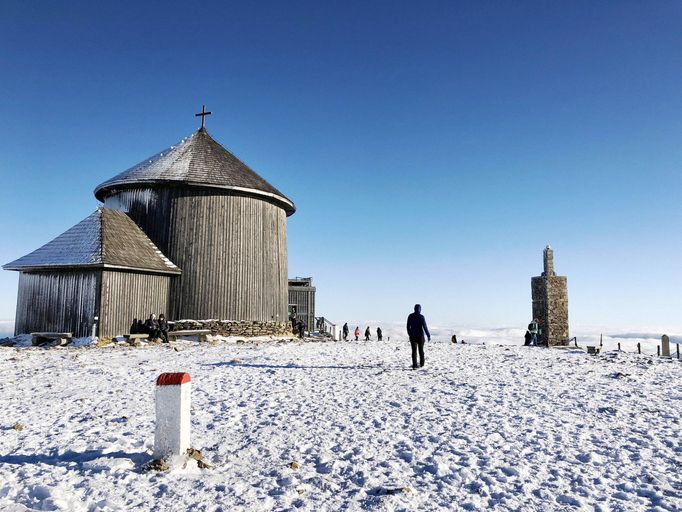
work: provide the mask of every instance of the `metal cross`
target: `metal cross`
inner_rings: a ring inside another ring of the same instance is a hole
[[[195,117],[201,117],[201,128],[203,129],[205,126],[205,116],[210,115],[213,113],[211,112],[206,112],[205,109],[205,105],[202,105],[202,112],[200,113],[195,114]]]

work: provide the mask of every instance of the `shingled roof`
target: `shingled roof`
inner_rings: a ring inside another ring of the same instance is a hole
[[[96,198],[102,201],[110,194],[118,189],[142,185],[176,183],[180,183],[192,186],[227,189],[240,193],[267,198],[282,207],[290,215],[296,211],[292,201],[285,196],[212,138],[205,129],[202,128],[191,136],[130,168],[96,187],[95,192]]]
[[[86,267],[103,268],[116,268],[168,274],[180,274],[180,269],[164,256],[161,252],[125,212],[100,207],[88,217],[62,234],[38,249],[2,267],[6,270],[16,270],[20,271],[61,269]]]

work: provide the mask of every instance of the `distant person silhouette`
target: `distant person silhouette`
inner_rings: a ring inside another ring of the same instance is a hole
[[[382,341],[382,331],[380,327],[378,327],[377,330],[377,337],[378,341]]]
[[[365,332],[365,341],[369,341],[370,339],[371,331],[370,333],[370,328],[371,327],[367,326]]]
[[[164,343],[169,343],[168,337],[169,325],[163,313],[161,313],[158,318],[159,331],[158,332],[160,337]]]
[[[359,340],[360,332],[359,326],[356,326],[356,328],[354,332],[355,340],[356,341],[358,341]]]
[[[347,323],[344,323],[343,328],[343,340],[346,341],[347,341],[349,333],[349,328]]]
[[[429,342],[431,337],[426,324],[425,318],[421,313],[421,305],[417,303],[414,307],[414,312],[409,315],[407,319],[407,331],[411,345],[412,353],[412,368],[416,369],[424,366],[425,360],[424,352],[425,334]],[[419,353],[419,366],[417,363],[417,353]]]
[[[535,318],[528,326],[528,331],[530,332],[531,336],[530,345],[532,346],[536,346],[538,345],[539,323],[537,318]]]

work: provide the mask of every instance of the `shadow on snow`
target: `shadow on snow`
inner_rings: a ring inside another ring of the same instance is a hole
[[[140,452],[130,453],[122,451],[106,452],[103,450],[88,450],[83,452],[67,451],[60,454],[53,450],[52,453],[45,454],[9,455],[0,456],[0,464],[15,464],[19,465],[32,464],[46,464],[56,466],[66,465],[74,463],[80,467],[84,464],[101,458],[116,459],[129,459],[138,467],[151,460],[150,454],[146,452]]]
[[[325,369],[348,370],[407,370],[408,368],[399,366],[391,367],[387,367],[382,364],[339,365],[302,365],[294,363],[284,364],[263,364],[236,362],[219,362],[215,363],[206,363],[201,366],[214,367],[236,367],[249,368],[272,369],[296,369],[300,370],[313,369]]]

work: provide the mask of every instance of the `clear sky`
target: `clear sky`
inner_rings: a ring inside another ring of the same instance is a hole
[[[454,2],[346,1],[324,2],[48,2],[4,0],[0,5],[0,260],[3,264],[34,250],[87,216],[99,205],[91,192],[97,184],[190,134],[199,125],[194,115],[204,102],[213,114],[206,122],[209,133],[295,202],[299,211],[288,220],[290,276],[312,276],[318,288],[318,313],[340,322],[347,318],[400,320],[420,301],[429,321],[500,326],[526,325],[530,314],[530,277],[542,272],[542,248],[553,245],[557,273],[568,276],[571,326],[682,326],[682,281],[680,227],[682,215],[682,3],[675,1],[641,2]],[[14,318],[17,272],[0,271],[0,318]]]

